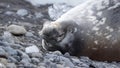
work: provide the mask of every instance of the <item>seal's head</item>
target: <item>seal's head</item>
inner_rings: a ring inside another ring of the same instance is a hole
[[[72,48],[73,46],[74,40],[75,42],[74,38],[76,31],[77,33],[77,28],[75,23],[71,21],[65,21],[63,22],[57,22],[45,23],[43,26],[43,28],[39,33],[42,37],[43,38],[42,43],[43,48],[47,50],[53,51],[58,50],[62,52],[63,53],[67,52],[72,53],[72,52],[74,48]]]

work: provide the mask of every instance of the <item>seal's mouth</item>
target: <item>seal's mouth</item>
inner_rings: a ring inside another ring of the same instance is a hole
[[[52,48],[52,45],[48,43],[43,39],[42,40],[42,45],[43,49],[48,50],[51,46]]]
[[[42,38],[42,45],[43,49],[48,50],[53,50],[51,51],[58,49],[57,47],[59,47],[59,43],[62,42],[63,38],[64,40],[65,34],[60,34],[59,36],[51,38],[52,37],[46,37],[44,36],[43,40]]]

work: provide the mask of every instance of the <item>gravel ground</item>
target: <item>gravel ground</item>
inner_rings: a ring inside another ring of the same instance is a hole
[[[68,6],[64,4],[62,4],[58,5],[58,6],[62,5],[63,7],[61,10],[67,7],[69,9],[64,10],[64,12],[62,10],[60,14],[54,15],[52,16],[53,20],[49,15],[50,14],[54,14],[49,11],[53,11],[55,10],[51,10],[52,4],[46,5],[42,5],[39,7],[35,7],[33,6],[29,3],[23,0],[0,0],[0,68],[120,68],[120,63],[118,62],[112,62],[108,63],[107,61],[102,62],[98,61],[94,61],[90,59],[87,57],[80,57],[70,56],[69,53],[64,54],[64,55],[59,52],[60,51],[51,52],[45,51],[41,46],[41,38],[38,34],[38,33],[41,29],[44,22],[47,21],[55,20],[57,16],[58,17],[60,16],[60,15],[70,9],[73,6]],[[54,4],[53,7],[55,6]],[[15,28],[17,29],[14,29]]]

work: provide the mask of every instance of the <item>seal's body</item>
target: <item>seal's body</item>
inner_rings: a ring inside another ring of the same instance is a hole
[[[60,18],[53,22],[48,24],[45,24],[43,28],[40,33],[42,35],[43,39],[42,44],[43,42],[43,47],[48,50],[59,50],[63,53],[68,52],[72,55],[81,56],[87,56],[92,59],[96,60],[111,61],[120,61],[120,1],[118,0],[100,0],[98,1],[94,0],[90,0],[83,4],[77,6],[61,16]]]

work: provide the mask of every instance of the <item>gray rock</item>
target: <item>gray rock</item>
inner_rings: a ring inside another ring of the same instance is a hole
[[[9,63],[5,66],[8,68],[16,68],[18,67],[14,64],[16,63]]]
[[[53,63],[48,61],[44,63],[46,64],[45,67],[48,68],[57,68],[56,63]]]
[[[8,62],[11,63],[18,63],[18,62],[14,57],[10,56],[8,58]]]
[[[7,47],[7,46],[10,46],[10,43],[7,42],[4,40],[4,41],[0,41],[0,46]],[[5,42],[4,42],[5,41]]]
[[[0,57],[6,58],[8,56],[8,52],[7,54],[4,49],[1,47],[0,48]]]
[[[43,14],[39,12],[36,12],[35,15],[36,18],[42,18],[43,16]]]
[[[25,35],[28,37],[30,37],[34,36],[33,33],[29,32],[28,31]]]
[[[30,64],[25,63],[23,68],[37,68],[37,66],[33,64],[28,63]]]
[[[11,44],[10,46],[15,49],[19,49],[23,51],[26,49],[21,45],[19,44]]]
[[[37,58],[31,58],[32,63],[36,65],[38,65],[39,62],[40,64],[40,60]]]
[[[19,50],[18,49],[18,53],[21,58],[21,61],[20,62],[24,64],[25,63],[30,63],[31,61],[30,57],[25,53]]]
[[[7,27],[7,29],[8,31],[15,35],[19,35],[26,34],[27,31],[26,30],[23,26],[15,25],[14,24]]]
[[[6,11],[5,14],[8,15],[13,15],[15,13],[11,11]]]
[[[72,8],[72,6],[65,4],[53,4],[53,6],[49,7],[48,10],[49,16],[52,18],[50,19],[56,20],[57,19],[63,14]]]
[[[55,65],[58,67],[56,68],[64,68],[64,65],[60,64]]]
[[[6,30],[2,36],[3,40],[9,43],[14,43],[14,39],[10,32],[7,31]]]
[[[13,55],[17,55],[18,54],[16,50],[10,47],[4,47],[4,49],[8,54],[12,56]]]
[[[16,13],[17,15],[22,16],[26,16],[28,13],[29,12],[25,9],[19,9]]]
[[[120,68],[120,67],[114,64],[103,62],[98,62],[94,61],[93,63],[92,61],[92,65],[96,68]]]
[[[70,68],[74,67],[74,65],[69,58],[67,58],[63,56],[57,55],[51,52],[52,53],[47,53],[45,57],[44,58],[44,62],[52,62],[62,64],[66,67],[67,66],[72,67]]]
[[[29,53],[29,56],[33,58],[42,58],[43,57],[42,53],[38,52],[40,53]]]
[[[27,53],[33,53],[37,52],[38,53],[40,51],[38,47],[34,45],[27,47],[25,49],[26,54]]]

